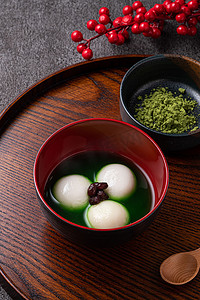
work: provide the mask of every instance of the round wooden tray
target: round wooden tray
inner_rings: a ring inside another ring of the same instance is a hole
[[[170,186],[163,207],[158,216],[148,230],[137,238],[117,247],[100,249],[92,249],[78,246],[66,240],[50,226],[41,211],[34,188],[33,179],[33,166],[35,157],[38,150],[47,137],[59,128],[72,121],[93,117],[104,117],[116,119],[120,119],[119,106],[119,90],[121,81],[127,69],[146,56],[126,55],[99,59],[74,65],[53,74],[34,85],[12,102],[3,112],[0,117],[0,221],[0,256],[1,280],[6,286],[16,300],[17,296],[27,299],[74,299],[85,299],[89,300],[104,299],[108,300],[121,299],[200,299],[200,275],[187,285],[180,287],[171,286],[162,281],[159,274],[159,267],[162,261],[169,255],[175,252],[193,249],[197,247],[200,239],[200,211],[199,204],[200,186],[199,181],[200,159],[200,146],[182,153],[167,156],[170,172]]]

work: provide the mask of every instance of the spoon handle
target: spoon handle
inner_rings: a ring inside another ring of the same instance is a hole
[[[195,250],[190,252],[197,260],[200,265],[200,248],[199,248]]]

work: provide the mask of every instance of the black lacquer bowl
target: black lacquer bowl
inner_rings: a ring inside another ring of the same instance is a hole
[[[144,95],[149,93],[153,89],[159,87],[168,87],[173,92],[177,92],[179,88],[183,88],[186,90],[184,97],[190,97],[195,100],[200,104],[200,63],[187,57],[176,55],[157,55],[155,56],[151,56],[140,61],[131,67],[125,75],[122,81],[120,89],[120,111],[122,120],[138,127],[147,133],[156,141],[163,151],[169,152],[182,150],[193,147],[200,144],[200,129],[193,131],[180,134],[167,134],[150,129],[139,122],[134,118],[135,108],[139,102],[138,96],[144,97]],[[197,117],[199,129],[200,127],[200,107],[198,104],[195,110],[195,114]]]

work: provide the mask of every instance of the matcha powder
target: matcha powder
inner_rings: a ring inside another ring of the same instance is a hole
[[[179,93],[174,93],[170,91],[165,87],[159,87],[152,90],[149,95],[145,95],[144,100],[141,95],[137,98],[140,102],[135,109],[135,113],[134,117],[141,123],[145,126],[157,131],[160,131],[164,133],[177,134],[185,132],[189,130],[194,130],[198,129],[197,120],[194,114],[194,109],[197,104],[196,100],[189,99],[184,97],[185,89],[179,88]]]

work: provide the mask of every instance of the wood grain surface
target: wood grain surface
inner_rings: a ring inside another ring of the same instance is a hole
[[[94,117],[103,117],[120,119],[119,108],[119,90],[121,81],[127,69],[144,56],[138,56],[130,55],[101,59],[72,66],[60,71],[39,82],[14,100],[2,114],[0,120],[0,256],[1,280],[8,283],[11,291],[20,297],[33,300],[82,299],[92,300],[101,299],[111,300],[116,299],[139,299],[144,300],[163,299],[200,299],[200,275],[184,286],[171,286],[162,280],[159,273],[160,264],[166,257],[176,252],[193,250],[200,245],[200,186],[199,182],[200,160],[200,146],[184,152],[167,155],[170,173],[170,182],[168,192],[162,208],[153,224],[142,235],[127,243],[116,247],[95,249],[85,247],[81,247],[67,241],[49,225],[42,213],[35,193],[33,179],[33,166],[35,157],[38,150],[47,137],[59,128],[70,122],[77,120]]]

